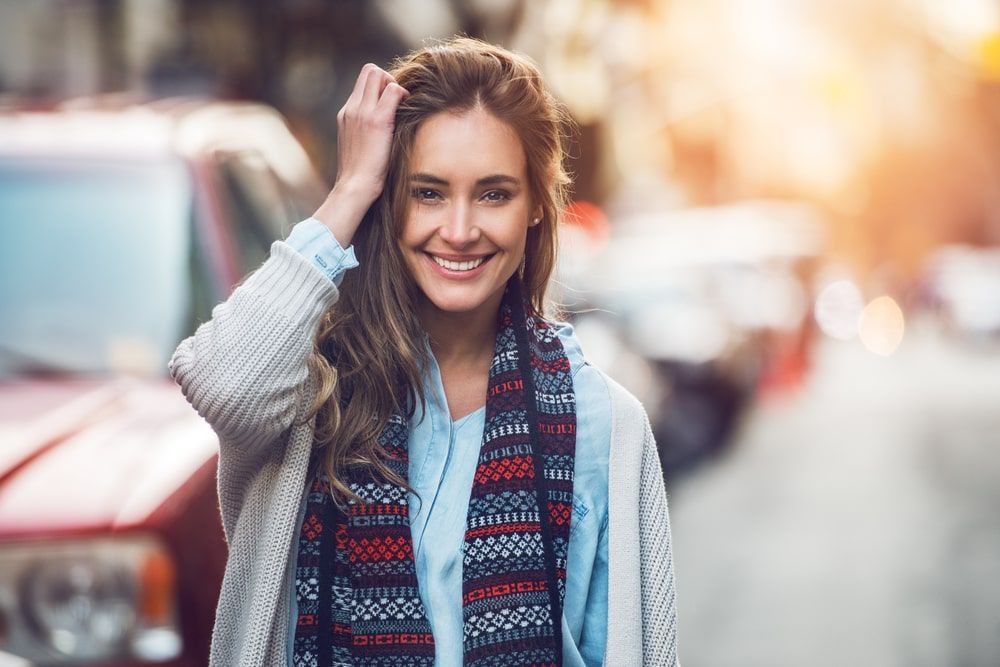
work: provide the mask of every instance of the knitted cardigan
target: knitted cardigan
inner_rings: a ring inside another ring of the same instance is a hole
[[[218,493],[222,522],[229,553],[216,610],[210,650],[210,667],[286,667],[290,578],[294,573],[297,527],[295,523],[305,484],[315,422],[302,417],[318,389],[306,365],[321,318],[339,297],[339,288],[320,269],[283,240],[273,242],[268,258],[212,310],[212,317],[179,344],[166,366],[188,401],[219,436]],[[608,643],[603,664],[610,667],[678,667],[674,575],[667,499],[656,446],[645,409],[635,397],[602,371],[612,398],[612,436],[609,460],[609,504]]]

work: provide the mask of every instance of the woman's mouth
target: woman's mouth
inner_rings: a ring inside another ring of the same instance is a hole
[[[452,279],[468,279],[476,276],[483,272],[484,268],[495,255],[496,253],[470,260],[462,261],[453,261],[425,252],[429,262],[439,275]]]

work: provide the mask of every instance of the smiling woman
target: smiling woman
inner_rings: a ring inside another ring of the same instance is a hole
[[[219,500],[231,554],[217,610],[211,664],[501,666],[677,665],[675,598],[666,493],[648,417],[636,398],[587,360],[570,324],[558,320],[546,293],[555,262],[557,234],[570,180],[563,166],[565,131],[573,125],[527,57],[475,39],[459,37],[399,57],[388,72],[367,63],[339,116],[339,178],[323,206],[271,247],[271,255],[176,353],[169,367],[191,401],[220,434]]]
[[[529,218],[540,219],[541,207],[532,203],[530,194],[519,186],[527,177],[526,159],[518,138],[510,126],[480,107],[463,113],[440,112],[425,120],[415,134],[411,163],[415,173],[409,178],[413,186],[399,245],[411,274],[420,289],[419,316],[422,324],[434,340],[446,339],[456,316],[468,323],[475,322],[490,338],[506,282],[523,262]]]
[[[389,479],[394,479],[369,432],[371,417],[383,424],[395,410],[426,400],[421,385],[432,354],[440,366],[449,408],[456,418],[484,404],[497,329],[500,303],[512,275],[522,285],[527,316],[557,317],[556,305],[545,300],[555,262],[558,228],[571,180],[564,167],[565,138],[574,125],[567,111],[548,91],[536,66],[527,57],[475,39],[460,37],[398,58],[389,73],[370,65],[359,76],[355,91],[338,116],[340,127],[338,184],[314,217],[326,225],[342,246],[355,250],[359,267],[344,274],[340,298],[320,324],[317,352],[309,362],[324,382],[316,401],[318,441],[328,443],[323,463],[335,489],[350,498],[349,488],[339,483],[341,462],[357,456]],[[476,268],[461,262],[490,257]],[[385,391],[386,387],[401,387],[406,397]],[[386,101],[399,95],[393,115]],[[424,335],[429,336],[430,350],[422,349]]]

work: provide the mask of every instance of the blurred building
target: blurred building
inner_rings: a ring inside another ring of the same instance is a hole
[[[833,228],[832,249],[860,274],[890,284],[913,282],[932,249],[943,243],[1000,244],[1000,104],[1000,6],[981,0],[953,4],[914,0],[795,3],[784,0],[548,0],[544,1],[360,0],[333,3],[320,0],[38,0],[0,5],[0,90],[43,103],[75,95],[112,91],[151,95],[183,93],[264,101],[282,110],[329,180],[335,169],[335,116],[364,61],[383,63],[428,39],[463,32],[519,49],[537,60],[555,91],[571,108],[580,126],[570,157],[577,198],[597,202],[614,220],[634,213],[763,197],[810,201],[826,210]]]

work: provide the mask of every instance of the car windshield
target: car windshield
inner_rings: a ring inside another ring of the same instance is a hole
[[[92,375],[126,372],[152,376],[164,374],[167,359],[185,330],[190,302],[189,273],[192,202],[190,175],[181,160],[135,161],[87,159],[0,158],[0,379],[26,374],[66,373]]]

